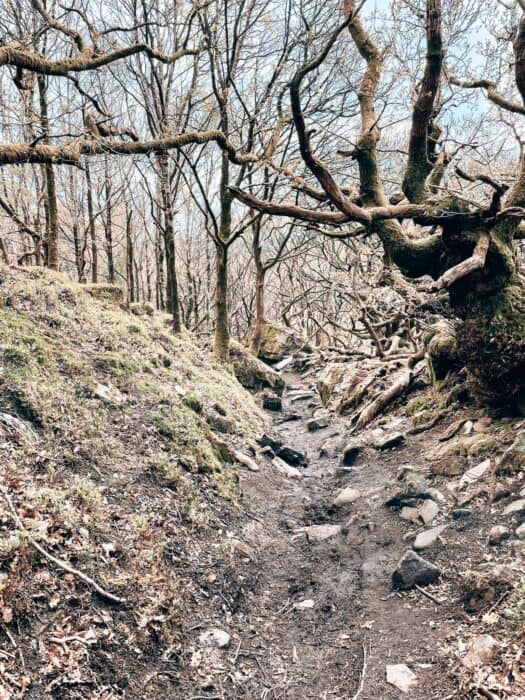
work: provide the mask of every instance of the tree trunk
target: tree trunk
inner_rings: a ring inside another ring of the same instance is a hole
[[[58,232],[58,212],[56,190],[56,182],[54,168],[51,163],[47,163],[44,167],[45,182],[46,190],[46,222],[45,253],[46,264],[50,269],[59,270]],[[40,116],[43,137],[40,141],[45,144],[49,144],[49,125],[47,95],[47,77],[43,75],[39,75],[37,79],[39,92]]]
[[[93,191],[90,170],[87,157],[84,161],[84,166],[86,179],[87,195],[88,224],[91,252],[91,279],[92,283],[98,283],[98,252],[96,240],[96,233],[93,200]]]
[[[112,208],[112,201],[111,203],[112,192],[109,168],[109,162],[106,154],[105,161],[105,193],[106,199],[105,206],[106,212],[104,229],[105,227],[105,235],[107,262],[108,280],[112,285],[115,281],[115,270],[113,253]]]
[[[502,278],[489,263],[487,269],[476,275],[476,280],[451,294],[451,301],[461,320],[457,327],[456,336],[459,356],[469,370],[469,383],[474,394],[482,404],[491,408],[498,414],[525,413],[525,278],[517,271],[508,279]]]
[[[156,304],[158,309],[165,310],[164,294],[165,290],[164,283],[164,255],[160,229],[157,233],[155,249],[156,277],[156,286],[155,290],[156,294]]]
[[[255,319],[251,343],[251,349],[254,354],[258,355],[260,346],[262,330],[266,321],[265,316],[265,282],[266,270],[264,266],[256,264],[256,279],[255,302]]]
[[[163,214],[163,234],[166,258],[166,297],[168,309],[172,315],[172,328],[175,333],[179,333],[181,329],[181,323],[180,308],[176,267],[175,243],[174,217],[172,196],[169,173],[169,161],[168,154],[164,153],[158,157],[160,186]]]
[[[215,335],[214,352],[216,359],[222,362],[227,362],[229,354],[229,344],[230,340],[228,310],[228,247],[219,243],[216,247],[216,314]]]
[[[128,303],[132,303],[136,300],[135,295],[135,281],[134,258],[134,254],[132,236],[132,212],[128,210],[126,218],[126,267],[127,289],[127,293]]]
[[[229,160],[227,154],[223,152],[221,162],[221,180],[220,185],[221,207],[219,238],[216,242],[216,314],[214,355],[221,362],[228,362],[230,337],[228,311],[228,252],[231,236],[232,208],[232,199],[229,189]]]

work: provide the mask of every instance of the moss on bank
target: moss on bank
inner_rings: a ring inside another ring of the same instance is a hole
[[[133,618],[123,609],[113,613],[118,624],[95,623],[94,628],[102,641],[111,628],[123,649],[129,634],[134,635],[134,650],[151,649],[152,644],[165,644],[176,638],[192,600],[183,563],[222,542],[225,523],[236,515],[232,502],[239,498],[237,466],[231,464],[206,420],[206,409],[217,405],[234,428],[228,439],[243,449],[263,427],[263,420],[253,400],[228,369],[218,365],[185,333],[175,338],[165,325],[163,315],[133,316],[115,300],[119,297],[107,290],[99,294],[70,282],[60,274],[35,268],[16,268],[0,267],[0,460],[3,466],[0,483],[12,500],[27,530],[52,554],[73,563],[109,590],[121,592],[133,602]],[[0,499],[0,610],[21,647],[30,639],[33,620],[46,620],[50,636],[57,636],[71,612],[69,601],[75,599],[78,620],[97,616],[90,592],[80,580],[66,577],[27,545],[5,502]],[[44,644],[29,673],[35,679],[46,673],[46,657],[53,652]],[[78,662],[89,676],[89,656]],[[58,693],[62,692],[58,672],[52,671]]]

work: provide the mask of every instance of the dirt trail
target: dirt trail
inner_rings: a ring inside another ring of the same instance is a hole
[[[317,398],[294,401],[290,398],[291,387],[309,389],[298,375],[288,375],[283,414],[274,414],[274,426],[288,446],[307,452],[310,462],[301,479],[291,478],[277,471],[267,459],[258,473],[243,472],[241,483],[249,519],[237,536],[254,550],[252,560],[240,574],[243,602],[227,621],[232,640],[228,655],[221,651],[224,670],[209,689],[217,694],[201,694],[194,697],[306,700],[353,700],[362,682],[359,700],[387,700],[404,696],[386,682],[385,665],[407,663],[416,674],[419,683],[411,692],[412,698],[443,698],[451,692],[445,671],[438,660],[436,639],[447,612],[417,591],[403,596],[392,592],[391,575],[407,544],[402,537],[409,527],[382,504],[401,464],[417,462],[417,442],[360,460],[350,472],[340,475],[339,458],[349,432],[344,419],[336,417],[328,428],[308,433],[305,422],[319,404]],[[341,525],[339,534],[317,543],[299,529],[316,524]],[[334,497],[346,485],[358,489],[363,495],[356,503],[337,509],[330,505]],[[301,414],[300,420],[282,422],[282,416],[292,412]],[[305,601],[313,601],[313,607],[300,608]]]

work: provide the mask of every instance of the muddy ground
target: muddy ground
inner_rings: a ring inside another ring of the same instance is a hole
[[[465,618],[454,592],[457,559],[464,569],[466,556],[479,560],[485,545],[479,529],[481,515],[450,525],[445,542],[440,541],[425,555],[444,569],[443,581],[425,590],[441,602],[439,605],[419,591],[399,593],[392,590],[391,576],[410,539],[419,529],[383,505],[402,464],[419,465],[428,435],[409,437],[403,446],[382,452],[367,451],[349,471],[341,473],[340,456],[349,434],[347,420],[336,416],[327,428],[309,433],[305,423],[319,405],[318,398],[291,400],[295,389],[307,387],[298,375],[288,375],[282,414],[272,414],[274,427],[289,446],[308,453],[309,465],[301,471],[301,478],[291,478],[275,470],[269,460],[262,461],[260,473],[242,472],[243,501],[247,516],[231,536],[244,545],[242,563],[232,572],[237,586],[236,602],[226,595],[222,612],[210,615],[204,610],[199,628],[218,627],[232,634],[229,649],[199,652],[192,682],[184,681],[174,697],[267,700],[353,700],[388,700],[404,696],[386,682],[386,664],[407,664],[418,677],[410,696],[423,700],[459,697],[440,649],[452,629]],[[316,543],[301,528],[318,524],[337,524],[343,527],[337,535]],[[339,508],[330,505],[335,495],[348,485],[363,493],[356,503]],[[301,415],[295,420],[282,420],[290,412]]]
[[[408,695],[415,700],[446,700],[484,697],[470,686],[459,690],[457,649],[461,640],[491,629],[483,622],[482,615],[465,613],[459,584],[461,573],[497,558],[517,567],[512,547],[504,543],[497,553],[487,545],[487,531],[500,518],[505,499],[494,509],[485,498],[469,504],[468,517],[452,517],[456,506],[445,479],[429,479],[444,497],[433,525],[448,524],[445,534],[422,556],[441,567],[440,581],[423,589],[400,593],[392,589],[392,574],[402,555],[425,526],[401,520],[399,512],[384,506],[390,492],[397,485],[400,468],[410,465],[429,477],[423,455],[447,428],[446,421],[433,430],[407,437],[401,446],[387,450],[365,449],[351,468],[341,469],[341,454],[351,434],[347,417],[333,416],[328,427],[309,433],[306,422],[320,406],[319,398],[306,378],[288,373],[282,412],[267,413],[271,428],[288,446],[307,453],[308,465],[299,469],[299,477],[279,470],[269,456],[257,455],[260,471],[240,470],[242,497],[237,513],[222,498],[223,511],[212,501],[214,530],[174,529],[165,552],[177,575],[177,595],[184,603],[176,613],[178,633],[167,633],[163,617],[153,616],[145,628],[134,606],[134,591],[128,591],[129,605],[113,606],[84,590],[64,621],[62,611],[49,611],[28,630],[18,629],[21,657],[30,671],[40,668],[38,654],[56,622],[63,629],[84,629],[84,614],[92,627],[106,626],[106,638],[94,644],[67,642],[87,671],[46,690],[49,677],[35,678],[23,699],[96,700],[241,700],[392,700],[408,696],[386,682],[386,665],[407,664],[418,680]],[[173,504],[169,490],[161,491],[138,474],[135,481],[129,479],[110,492],[116,504],[124,498],[144,503],[150,487],[154,496],[152,506],[166,522]],[[395,409],[370,427],[407,433],[412,421]],[[360,496],[354,503],[338,508],[332,505],[334,497],[346,486],[359,490]],[[338,531],[320,542],[313,537],[318,526],[331,526]],[[211,629],[217,629],[227,639],[222,647],[205,639]],[[16,639],[5,637],[6,659],[15,659]],[[59,654],[61,645],[50,646],[62,667],[74,657]]]

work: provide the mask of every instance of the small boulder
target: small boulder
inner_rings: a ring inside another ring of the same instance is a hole
[[[490,664],[494,656],[500,645],[495,638],[488,634],[478,635],[472,639],[468,646],[467,654],[461,660],[464,666],[472,671],[478,667]]]
[[[386,677],[387,683],[395,687],[403,693],[408,693],[412,687],[417,682],[417,678],[410,668],[404,664],[386,665]]]
[[[280,372],[284,369],[290,365],[291,365],[294,360],[294,356],[289,356],[284,358],[273,366],[276,371]]]
[[[523,515],[525,512],[525,497],[512,502],[504,508],[502,515],[505,517],[510,517],[516,515]]]
[[[361,494],[358,490],[350,487],[347,487],[340,492],[333,500],[333,506],[340,507],[354,502],[360,498]]]
[[[462,489],[479,481],[485,477],[489,472],[491,465],[491,461],[490,458],[485,460],[476,466],[469,469],[462,475],[459,484],[459,489]]]
[[[348,442],[343,451],[342,462],[343,466],[352,466],[356,461],[363,448],[363,443],[357,439],[353,439]]]
[[[418,512],[425,525],[431,525],[434,520],[437,516],[439,512],[439,507],[437,503],[431,499],[427,499],[418,509]]]
[[[278,395],[272,392],[266,391],[262,393],[262,407],[263,409],[277,412],[282,410],[282,398]]]
[[[497,470],[499,474],[514,474],[524,469],[525,469],[525,431],[521,431],[518,435],[512,445],[506,450],[501,459]]]
[[[330,417],[327,413],[325,414],[320,414],[309,419],[306,424],[307,430],[311,432],[317,431],[325,428],[329,426],[330,421]]]
[[[423,586],[435,582],[439,577],[441,572],[439,568],[418,555],[413,550],[408,550],[403,556],[392,576],[393,587],[400,590],[408,590],[417,585]]]
[[[90,283],[86,284],[82,284],[82,290],[97,299],[112,302],[119,304],[123,304],[123,289],[117,285],[106,283]]]
[[[272,462],[279,472],[288,477],[298,479],[302,478],[302,474],[297,468],[292,466],[288,464],[283,460],[279,457],[274,457]]]
[[[422,532],[418,534],[414,543],[413,548],[418,551],[432,547],[437,541],[439,537],[442,533],[447,527],[447,525],[440,525],[433,528]]]
[[[414,507],[404,506],[400,512],[400,518],[404,520],[413,524],[418,524],[420,521],[420,514],[419,509]]]
[[[510,538],[510,529],[502,525],[496,525],[491,528],[488,537],[488,544],[492,546],[499,545],[504,541]]]
[[[399,432],[391,433],[384,436],[375,441],[373,446],[375,449],[382,450],[390,449],[398,446],[402,444],[405,440],[405,436]]]
[[[525,541],[519,539],[517,540],[511,540],[510,543],[511,548],[512,556],[517,557],[523,557],[525,553]]]
[[[313,398],[317,395],[313,391],[305,390],[298,390],[296,391],[290,391],[287,395],[291,402],[306,401]]]
[[[131,313],[137,316],[153,316],[155,312],[155,307],[151,303],[147,302],[139,302],[135,303],[132,303],[128,306]]]
[[[517,528],[515,533],[519,540],[525,540],[525,523],[523,523]]]
[[[267,388],[280,396],[283,392],[285,383],[281,376],[264,362],[253,355],[244,347],[236,341],[232,340],[230,346],[230,355],[234,372],[237,379],[243,387],[251,390],[258,391]]]
[[[236,426],[233,420],[227,418],[214,410],[208,410],[206,413],[206,421],[212,430],[226,434],[234,434],[236,431]]]
[[[93,391],[94,396],[99,399],[110,405],[119,405],[125,402],[125,396],[115,387],[111,385],[106,385],[101,383],[97,383],[94,388]]]
[[[202,633],[199,637],[200,643],[205,646],[214,646],[220,648],[226,648],[229,646],[231,639],[230,635],[225,631],[218,628],[210,628]]]
[[[416,478],[410,477],[403,483],[393,488],[389,496],[385,502],[385,506],[396,509],[399,509],[406,505],[410,506],[414,506],[419,499],[424,499],[429,498],[429,488],[424,482]]]
[[[318,525],[314,525],[298,529],[298,532],[305,533],[310,541],[318,543],[324,541],[333,537],[340,533],[341,529],[341,525],[331,524],[322,524]]]

